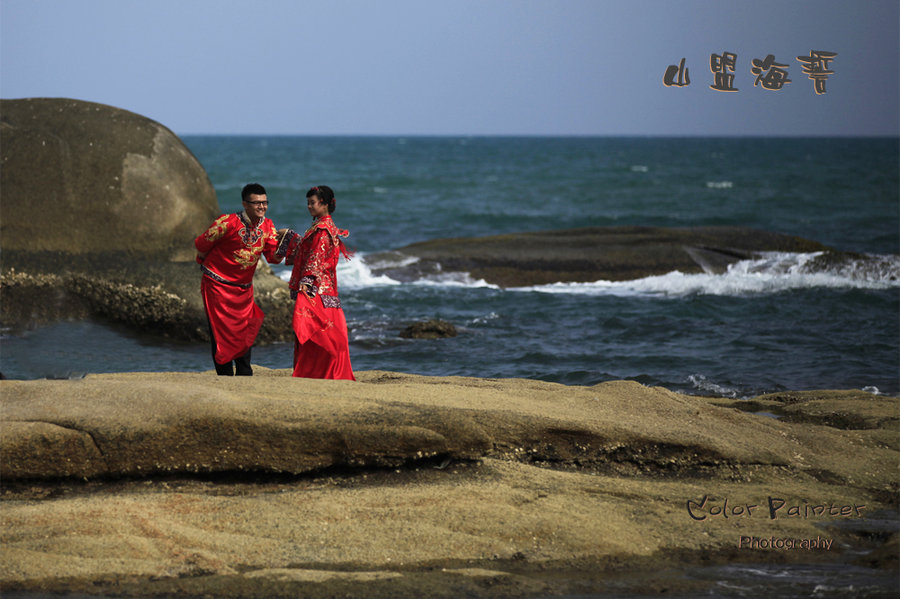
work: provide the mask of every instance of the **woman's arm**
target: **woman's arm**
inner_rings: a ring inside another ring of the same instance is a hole
[[[325,278],[327,266],[326,262],[332,248],[332,240],[326,229],[317,229],[313,234],[309,244],[309,250],[303,253],[301,265],[299,271],[299,288],[310,297],[315,296],[318,291],[317,282]]]

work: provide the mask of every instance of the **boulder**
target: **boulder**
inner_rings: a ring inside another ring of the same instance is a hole
[[[203,167],[177,136],[161,124],[131,112],[106,105],[61,98],[36,98],[0,101],[0,150],[2,154],[0,218],[3,250],[48,251],[75,254],[120,252],[160,254],[170,259],[186,261],[193,259],[192,239],[220,213],[215,192]]]
[[[176,135],[158,122],[118,108],[66,98],[0,100],[0,246],[4,257],[0,277],[4,309],[0,315],[0,325],[15,331],[61,319],[97,317],[126,324],[141,332],[149,332],[186,340],[208,340],[208,330],[199,291],[200,275],[192,242],[220,213],[215,191],[202,165]],[[291,307],[286,284],[263,265],[255,276],[256,299],[268,316],[258,338],[259,342],[283,340],[290,330]]]
[[[399,335],[401,338],[422,339],[433,339],[453,337],[457,336],[457,328],[451,323],[437,319],[430,320],[414,323],[406,327]]]

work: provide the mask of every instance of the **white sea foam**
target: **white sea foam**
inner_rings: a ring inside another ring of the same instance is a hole
[[[348,287],[351,288],[400,285],[400,282],[385,276],[378,276],[374,275],[368,265],[358,255],[349,261],[343,259],[338,263],[337,274],[340,288]],[[291,274],[291,269],[287,268],[277,273],[280,278],[286,282],[290,280]]]
[[[488,322],[494,320],[500,319],[501,317],[497,312],[491,312],[483,316],[476,317],[468,322],[471,324],[483,324]]]
[[[337,275],[339,284],[342,288],[351,288],[385,286],[391,286],[400,285],[401,283],[385,275],[374,275],[370,267],[366,263],[362,256],[356,255],[352,260],[341,260],[338,265]]]
[[[739,261],[733,264],[723,274],[686,274],[678,271],[627,281],[599,281],[584,283],[561,283],[513,288],[509,291],[590,295],[682,297],[692,295],[736,296],[777,293],[791,290],[815,288],[832,288],[887,289],[900,287],[900,257],[893,255],[871,255],[860,259],[846,260],[823,269],[816,261],[822,253],[765,253],[759,259]],[[388,265],[376,262],[368,263],[364,253],[357,253],[351,261],[341,260],[338,267],[338,278],[342,288],[364,288],[402,285],[485,288],[500,288],[481,279],[477,279],[465,272],[440,271],[423,274],[412,282],[402,282],[385,275],[376,275],[372,272]],[[418,259],[404,255],[388,266],[403,267],[414,265]],[[282,279],[289,280],[290,270],[279,272]]]
[[[409,284],[414,285],[444,287],[458,287],[489,288],[498,289],[498,286],[489,283],[482,279],[476,279],[467,273],[463,272],[447,272],[445,273],[431,274]]]
[[[733,187],[733,181],[707,181],[706,184],[707,188],[714,189],[729,189]]]
[[[694,388],[703,393],[711,393],[716,396],[737,398],[739,394],[738,389],[717,384],[707,379],[706,375],[698,374],[693,374],[688,377],[688,381],[692,384]]]
[[[377,263],[369,264],[364,253],[359,252],[350,260],[341,259],[338,265],[337,274],[340,288],[353,289],[405,285],[448,287],[478,287],[499,288],[481,279],[476,279],[465,272],[437,272],[424,275],[414,281],[405,283],[394,279],[386,275],[374,275],[373,270],[385,266]],[[418,258],[406,256],[395,262],[391,262],[391,266],[396,267],[409,266],[417,262]],[[289,268],[278,273],[279,277],[286,281],[290,280],[291,272]]]
[[[399,252],[391,252],[379,259],[364,253],[357,253],[354,257],[359,259],[372,269],[385,268],[393,267],[398,268],[406,267],[414,264],[420,261],[418,257],[403,254]]]
[[[733,296],[776,293],[798,289],[817,288],[843,288],[884,289],[900,287],[900,259],[896,256],[870,256],[865,259],[851,260],[820,270],[812,263],[821,253],[768,253],[758,259],[735,262],[722,274],[687,274],[675,271],[662,275],[621,282],[599,281],[588,283],[564,283],[518,288],[519,291],[535,291],[547,293],[566,293],[590,295],[608,295],[631,296],[638,295],[679,297],[690,295],[710,295]]]

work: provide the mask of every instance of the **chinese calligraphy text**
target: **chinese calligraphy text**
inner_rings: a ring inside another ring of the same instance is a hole
[[[763,59],[755,58],[750,61],[750,73],[755,76],[753,85],[768,91],[779,91],[792,81],[789,77],[789,65],[777,62],[774,54],[769,54]],[[831,68],[831,62],[837,57],[837,52],[813,50],[806,56],[797,56],[796,60],[801,63],[804,74],[813,82],[815,94],[826,94],[826,80],[835,73]],[[720,54],[711,53],[709,63],[713,79],[710,89],[723,92],[735,92],[739,91],[735,84],[735,75],[738,63],[736,53],[725,51]],[[686,87],[690,85],[689,69],[685,65],[686,59],[682,57],[678,65],[669,65],[663,77],[663,84],[667,87]]]

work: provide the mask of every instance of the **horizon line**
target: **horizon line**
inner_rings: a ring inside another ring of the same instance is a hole
[[[900,139],[900,133],[820,133],[749,134],[673,133],[511,133],[228,133],[178,132],[172,131],[179,136],[234,137],[348,137],[417,138],[739,138],[762,139],[812,139],[839,138]]]

